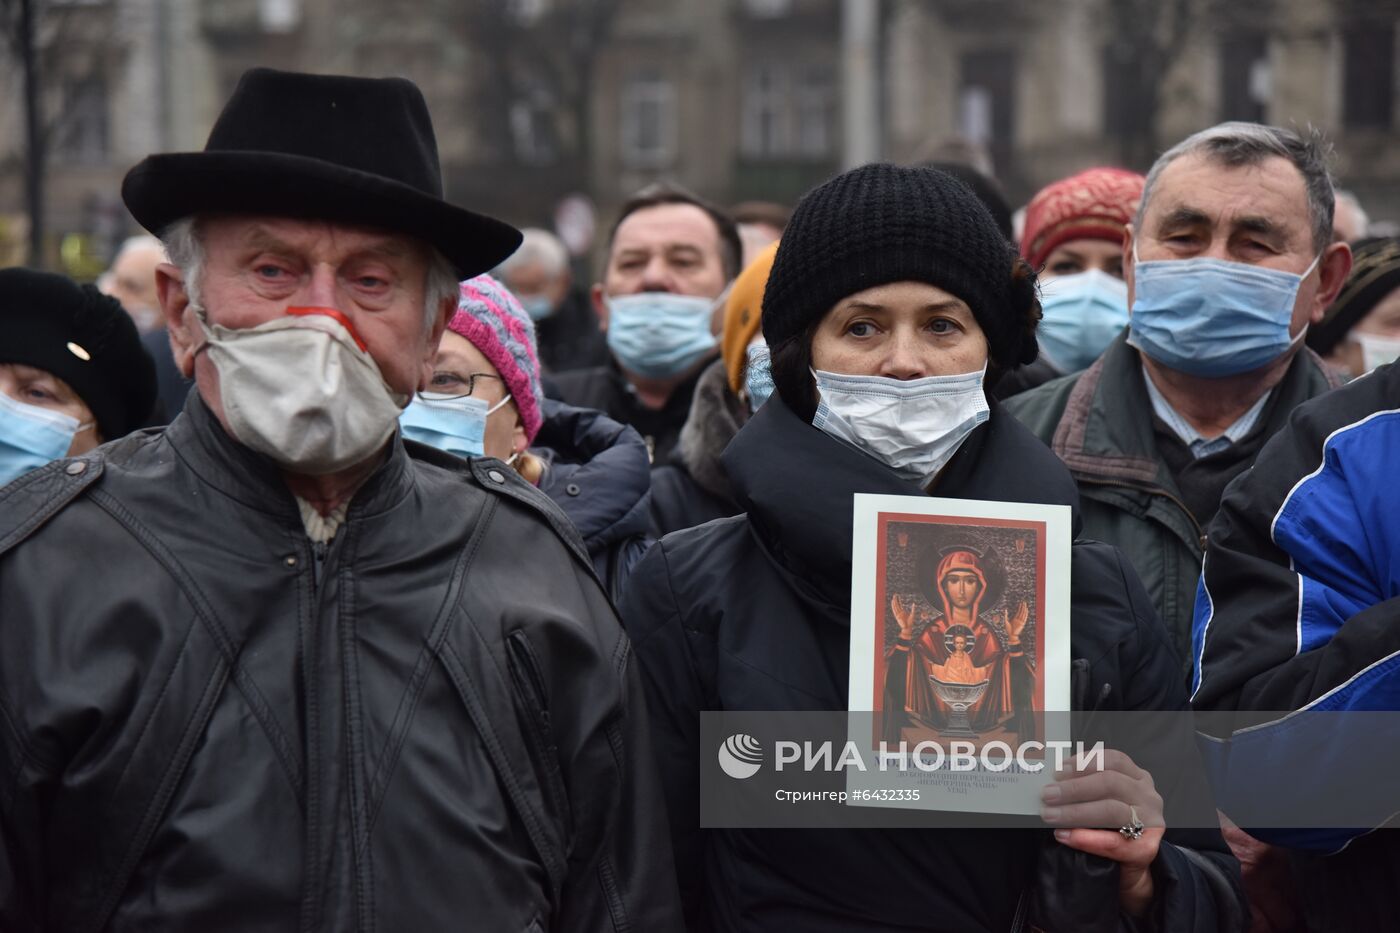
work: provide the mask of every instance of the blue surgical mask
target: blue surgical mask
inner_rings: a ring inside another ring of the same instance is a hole
[[[750,411],[754,412],[769,398],[774,390],[774,384],[771,372],[771,357],[770,350],[766,343],[756,343],[749,346],[746,351],[747,359],[745,377]]]
[[[518,296],[519,303],[533,322],[538,322],[551,316],[555,309],[546,295],[531,295],[529,296]]]
[[[92,423],[82,424],[75,418],[58,412],[20,402],[0,391],[0,487],[30,472],[66,455],[78,431],[92,427]]]
[[[1042,318],[1036,331],[1042,353],[1063,373],[1077,372],[1091,365],[1128,323],[1127,287],[1124,281],[1096,269],[1080,273],[1047,279],[1042,282]]]
[[[1198,377],[1219,378],[1254,371],[1279,358],[1303,337],[1293,338],[1289,332],[1297,293],[1302,281],[1318,266],[1320,254],[1302,275],[1243,263],[1204,258],[1138,262],[1134,246],[1134,295],[1127,342],[1163,366]]]
[[[446,396],[420,392],[400,414],[400,426],[405,437],[437,448],[464,458],[484,456],[484,435],[488,417],[511,399],[508,395],[492,407],[483,399],[471,396]]]
[[[645,292],[640,294],[608,297],[609,316],[606,336],[609,348],[623,369],[644,377],[665,379],[680,375],[716,350],[717,341],[710,328],[716,302],[712,299],[661,292]]]

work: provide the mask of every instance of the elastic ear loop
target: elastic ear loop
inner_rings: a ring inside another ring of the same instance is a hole
[[[513,398],[513,393],[507,393],[505,397],[497,403],[489,408],[487,412],[488,417],[495,412],[500,409]],[[515,451],[504,462],[508,465],[514,466],[520,455],[520,451]]]

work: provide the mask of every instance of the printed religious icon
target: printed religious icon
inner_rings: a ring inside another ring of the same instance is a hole
[[[857,788],[922,787],[918,803],[902,798],[894,805],[988,813],[1036,813],[1038,792],[1053,771],[1055,744],[1068,739],[1066,718],[1045,715],[1069,710],[1070,658],[1069,653],[1070,508],[1062,506],[908,497],[856,495],[854,525],[849,708],[851,716],[853,738],[887,767],[847,772],[853,803],[889,804],[884,798],[856,799]]]

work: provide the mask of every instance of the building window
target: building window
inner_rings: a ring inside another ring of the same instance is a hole
[[[741,149],[745,156],[762,158],[779,156],[786,151],[786,140],[782,138],[782,127],[785,92],[783,76],[778,66],[764,63],[749,69],[743,91]]]
[[[657,70],[645,70],[633,74],[625,83],[622,90],[621,123],[622,142],[621,151],[623,162],[631,168],[665,168],[674,161],[676,150],[677,120],[676,115],[676,95],[674,85]]]
[[[1351,27],[1344,34],[1344,123],[1349,128],[1367,128],[1388,129],[1392,126],[1395,72],[1395,23],[1375,21]]]
[[[1235,120],[1266,123],[1268,106],[1272,94],[1272,75],[1269,61],[1267,36],[1262,33],[1244,33],[1225,38],[1220,43],[1221,65],[1221,116],[1223,120]]]
[[[834,149],[835,81],[832,66],[821,64],[793,67],[771,63],[756,64],[747,73],[743,87],[740,149],[745,157],[755,159],[826,159]]]
[[[961,62],[958,102],[959,133],[971,142],[986,147],[992,156],[998,172],[1008,171],[1014,141],[1016,57],[1011,50],[982,50],[963,55]]]
[[[513,150],[520,160],[531,165],[545,165],[553,163],[558,158],[558,148],[555,133],[555,116],[549,95],[540,88],[511,103],[509,117]]]
[[[1140,138],[1149,130],[1146,110],[1141,103],[1142,97],[1139,87],[1141,79],[1140,67],[1131,43],[1111,43],[1105,48],[1103,58],[1103,122],[1105,133],[1113,137]]]
[[[796,149],[800,155],[813,158],[825,158],[833,154],[834,146],[835,98],[835,83],[833,71],[829,66],[815,65],[801,69],[795,91]]]
[[[107,90],[105,82],[100,75],[94,74],[67,83],[63,89],[60,116],[54,128],[54,153],[60,159],[81,163],[100,163],[107,157],[109,136]]]

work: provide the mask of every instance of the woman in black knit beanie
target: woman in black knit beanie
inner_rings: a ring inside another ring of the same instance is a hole
[[[961,181],[940,170],[875,164],[839,175],[807,194],[796,208],[770,274],[763,300],[762,328],[771,351],[775,386],[793,412],[809,421],[817,406],[810,372],[813,338],[838,302],[849,305],[860,292],[894,283],[919,283],[954,298],[984,341],[990,385],[1005,371],[1033,362],[1039,353],[1034,331],[1041,316],[1034,272],[1001,235],[985,206]]]
[[[1003,371],[1034,361],[1039,310],[1034,274],[1002,236],[985,208],[962,182],[938,170],[869,165],[838,176],[805,195],[784,234],[764,294],[762,318],[776,390],[727,447],[722,459],[744,514],[666,536],[635,569],[620,609],[639,659],[670,816],[678,878],[692,931],[1097,930],[1239,930],[1243,916],[1238,867],[1217,830],[1165,830],[1162,799],[1147,772],[1128,761],[1101,783],[1081,776],[1058,782],[1060,800],[1045,799],[1045,829],[700,829],[699,758],[716,752],[699,744],[701,710],[847,710],[854,495],[862,493],[1079,505],[1074,479],[1052,452],[989,399],[984,388]],[[1082,541],[1072,547],[1072,653],[1083,670],[1072,698],[1077,708],[1181,709],[1186,701],[1177,663],[1137,576],[1113,547]],[[885,710],[906,708],[903,669],[910,651],[889,654]],[[1014,631],[1002,648],[1013,695],[1027,665]],[[901,644],[909,644],[918,621],[894,608]]]

